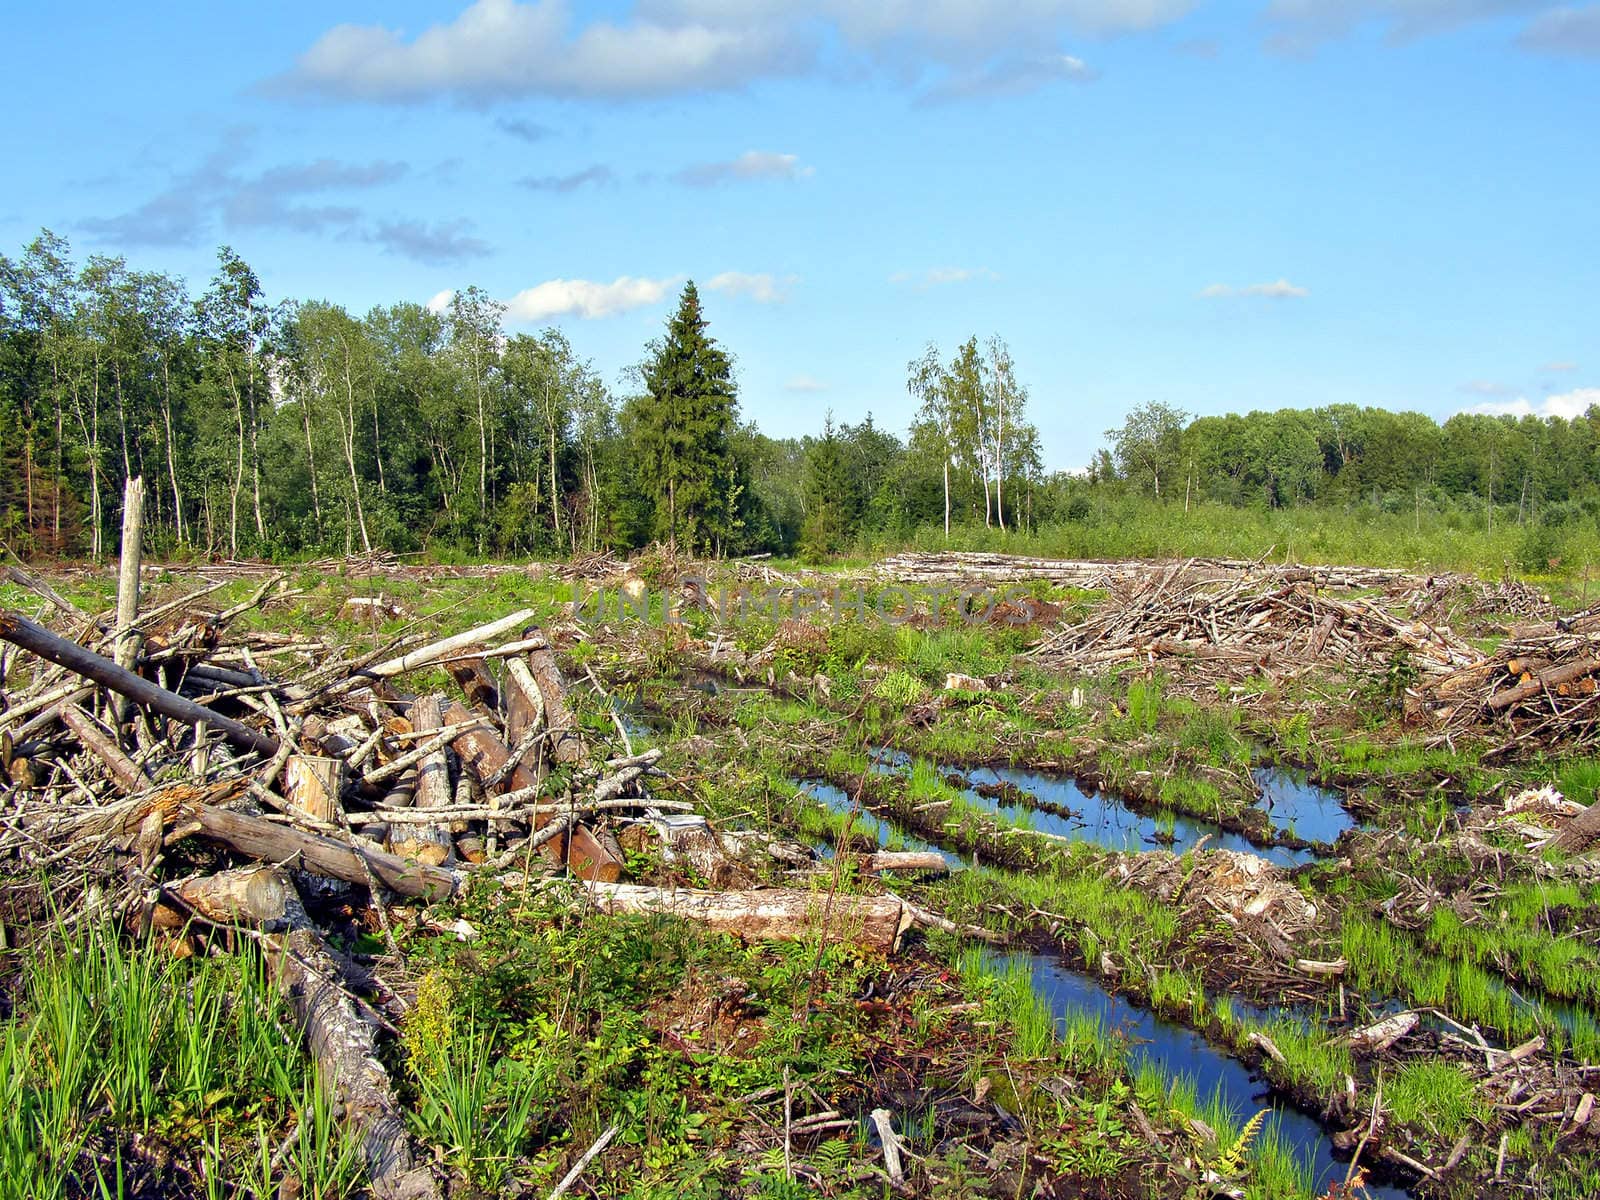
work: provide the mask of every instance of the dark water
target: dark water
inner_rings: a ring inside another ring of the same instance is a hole
[[[1316,1195],[1326,1194],[1330,1184],[1344,1180],[1348,1161],[1340,1162],[1320,1122],[1275,1097],[1266,1084],[1243,1064],[1214,1047],[1196,1032],[1166,1021],[1122,998],[1105,991],[1092,977],[1070,970],[1053,957],[1028,953],[992,956],[993,966],[1027,972],[1036,995],[1046,1003],[1060,1024],[1076,1013],[1098,1020],[1106,1029],[1123,1032],[1130,1041],[1129,1063],[1136,1069],[1141,1062],[1153,1062],[1168,1079],[1184,1076],[1194,1080],[1201,1100],[1217,1094],[1242,1123],[1263,1107],[1272,1110],[1271,1125],[1310,1169]],[[1405,1188],[1372,1184],[1368,1191],[1382,1200],[1402,1200],[1411,1193]]]
[[[1072,810],[1073,818],[1037,810],[1025,804],[987,798],[968,788],[962,796],[970,805],[1037,831],[1115,851],[1140,851],[1164,847],[1180,854],[1207,837],[1206,847],[1252,854],[1281,867],[1291,868],[1316,860],[1313,852],[1282,847],[1257,847],[1241,835],[1224,831],[1212,822],[1174,813],[1164,820],[1134,812],[1112,794],[1085,792],[1074,779],[1025,769],[980,767],[964,774],[974,784],[1008,783],[1048,804]],[[909,771],[910,761],[903,751],[876,750],[872,757],[873,768],[881,772]]]
[[[832,812],[847,816],[855,813],[859,822],[869,829],[881,847],[923,852],[938,853],[950,866],[952,871],[968,866],[959,855],[926,841],[891,824],[880,820],[871,811],[859,810],[850,796],[840,788],[818,781],[793,781],[795,786],[810,795]],[[819,851],[828,856],[832,855],[832,847],[818,847]]]
[[[1310,783],[1303,772],[1277,767],[1256,768],[1252,774],[1262,793],[1258,807],[1266,811],[1274,827],[1312,841],[1332,843],[1346,830],[1356,827],[1357,823],[1345,809],[1337,792]]]

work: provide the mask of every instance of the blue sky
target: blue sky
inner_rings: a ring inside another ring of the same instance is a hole
[[[911,413],[904,368],[926,343],[1002,335],[1016,358],[1051,467],[1081,466],[1132,405],[1160,399],[1196,414],[1348,401],[1445,415],[1472,407],[1574,414],[1600,398],[1600,4],[1518,0],[1013,0],[1003,5],[961,0],[650,0],[325,3],[15,6],[5,16],[14,115],[4,134],[9,182],[0,197],[0,248],[13,254],[43,225],[69,238],[78,254],[113,253],[204,285],[224,241],[256,267],[270,298],[328,298],[356,310],[476,283],[509,304],[513,329],[558,324],[612,381],[660,330],[683,278],[700,283],[714,332],[737,357],[744,414],[775,435],[815,432],[825,412],[902,428]]]

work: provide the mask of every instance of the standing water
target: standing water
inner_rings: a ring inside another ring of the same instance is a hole
[[[990,964],[1003,970],[1018,970],[1028,973],[1035,995],[1046,1003],[1060,1026],[1075,1014],[1096,1019],[1108,1030],[1124,1032],[1130,1043],[1129,1064],[1135,1070],[1144,1061],[1152,1062],[1168,1079],[1183,1076],[1193,1080],[1198,1097],[1217,1096],[1242,1121],[1266,1107],[1280,1138],[1308,1167],[1315,1195],[1325,1195],[1332,1184],[1343,1182],[1349,1166],[1337,1159],[1327,1133],[1318,1121],[1283,1102],[1243,1064],[1214,1047],[1198,1033],[1167,1021],[1103,989],[1093,978],[1071,970],[1050,956],[1027,953],[993,956]],[[1366,1192],[1379,1200],[1405,1200],[1411,1193],[1402,1187],[1369,1183]]]

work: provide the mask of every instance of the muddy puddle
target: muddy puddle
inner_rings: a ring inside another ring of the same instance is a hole
[[[1292,868],[1318,860],[1313,850],[1257,846],[1241,835],[1225,831],[1213,823],[1180,814],[1153,816],[1137,814],[1112,794],[1086,791],[1072,778],[1012,767],[980,767],[964,773],[973,786],[961,792],[967,804],[1021,826],[1075,842],[1086,842],[1108,850],[1136,852],[1165,848],[1181,854],[1206,838],[1206,847],[1252,854],[1281,867]],[[912,762],[903,751],[880,749],[872,752],[871,765],[879,773],[907,773]],[[1008,785],[1041,803],[1044,807],[981,794],[986,785]]]
[[[1304,772],[1273,766],[1254,769],[1252,775],[1262,794],[1256,806],[1268,815],[1273,827],[1307,840],[1332,844],[1343,832],[1357,827],[1358,823],[1345,808],[1337,792],[1311,783]]]
[[[1309,1169],[1314,1185],[1313,1194],[1322,1195],[1346,1177],[1348,1158],[1341,1162],[1322,1123],[1283,1101],[1253,1072],[1191,1030],[1166,1021],[1101,987],[1092,977],[1071,970],[1050,956],[1025,952],[992,955],[990,962],[996,969],[1026,973],[1036,996],[1045,1002],[1061,1027],[1074,1015],[1098,1020],[1105,1029],[1124,1033],[1129,1043],[1129,1064],[1136,1070],[1143,1061],[1152,1063],[1169,1079],[1185,1077],[1193,1081],[1200,1100],[1216,1095],[1242,1123],[1262,1108],[1271,1109],[1270,1125]],[[1411,1195],[1404,1187],[1369,1183],[1369,1195],[1386,1200],[1400,1200]]]

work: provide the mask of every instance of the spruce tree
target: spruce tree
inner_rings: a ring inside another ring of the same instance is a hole
[[[648,393],[641,408],[638,430],[641,465],[655,501],[655,535],[692,551],[719,551],[738,525],[738,485],[731,449],[737,403],[729,357],[708,334],[697,291],[692,281],[684,286],[677,311],[669,321],[666,338],[655,344],[642,372]]]

